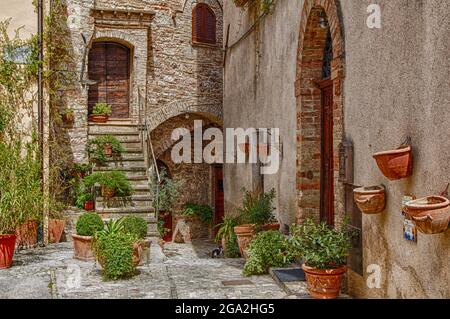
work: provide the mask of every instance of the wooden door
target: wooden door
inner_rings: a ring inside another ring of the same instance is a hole
[[[321,120],[321,185],[321,209],[320,207],[321,220],[332,226],[334,225],[334,181],[333,158],[333,86],[331,80],[326,80],[321,83],[322,97]]]
[[[89,74],[89,79],[98,82],[95,85],[91,85],[89,89],[88,102],[89,114],[91,114],[93,106],[100,102],[109,104],[112,110],[111,118],[129,118],[130,75],[130,49],[127,47],[118,43],[110,42],[95,42],[89,52],[89,62],[88,66]]]
[[[224,215],[224,197],[223,174],[223,170],[222,166],[214,166],[213,169],[214,192],[215,212],[214,225],[222,223]],[[216,236],[218,229],[216,226],[214,230]]]

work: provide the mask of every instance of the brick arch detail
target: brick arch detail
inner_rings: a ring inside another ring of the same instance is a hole
[[[339,145],[342,141],[344,135],[342,87],[344,82],[345,52],[344,39],[339,14],[338,1],[332,0],[305,0],[301,17],[297,62],[296,66],[297,70],[295,86],[295,93],[297,104],[297,175],[296,179],[297,193],[297,213],[296,217],[297,223],[301,223],[305,218],[311,218],[318,221],[320,216],[320,164],[321,122],[320,116],[321,104],[321,91],[314,81],[321,79],[321,67],[324,53],[317,49],[324,48],[327,30],[319,27],[317,21],[317,15],[319,11],[325,12],[328,22],[331,35],[333,50],[333,59],[331,63],[331,79],[333,83],[333,141],[334,197],[335,223],[339,222],[340,218],[344,213],[344,186],[338,181],[339,163]]]

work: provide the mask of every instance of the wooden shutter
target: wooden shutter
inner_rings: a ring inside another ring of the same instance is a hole
[[[205,4],[199,4],[193,9],[192,27],[193,41],[196,42],[214,44],[216,43],[216,18],[213,11]]]
[[[130,49],[118,43],[110,42],[100,42],[94,43],[89,53],[89,79],[97,81],[97,85],[91,85],[89,89],[88,101],[89,115],[94,105],[99,102],[104,102],[111,106],[112,112],[112,117],[117,118],[125,118],[129,117],[129,104],[130,54]]]

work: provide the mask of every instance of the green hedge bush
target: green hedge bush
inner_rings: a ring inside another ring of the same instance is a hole
[[[122,218],[122,220],[121,224],[123,227],[123,232],[126,233],[134,235],[138,238],[140,239],[144,239],[147,235],[147,222],[144,218],[131,215]]]
[[[76,224],[76,230],[78,235],[83,236],[92,236],[98,231],[100,231],[104,229],[104,224],[101,218],[98,214],[94,213],[86,213],[82,215],[81,215]]]

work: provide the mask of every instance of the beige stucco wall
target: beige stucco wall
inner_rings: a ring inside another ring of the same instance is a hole
[[[0,0],[0,21],[3,21],[7,19],[12,18],[10,25],[11,28],[9,33],[10,37],[14,35],[14,30],[23,27],[20,33],[21,37],[25,39],[29,37],[37,32],[37,16],[34,5],[32,0],[16,0],[12,1],[6,0]]]
[[[448,1],[439,0],[417,1],[376,1],[382,8],[382,29],[370,29],[366,26],[367,6],[375,1],[341,1],[345,51],[344,118],[345,136],[353,141],[355,156],[355,184],[370,185],[380,183],[386,184],[388,199],[386,211],[378,216],[363,216],[363,254],[364,270],[372,263],[381,266],[381,288],[369,289],[366,284],[367,273],[362,277],[351,272],[349,278],[349,290],[357,297],[417,298],[450,298],[450,265],[450,231],[437,235],[419,235],[417,245],[402,239],[401,195],[411,193],[417,196],[425,196],[441,192],[450,180],[449,113],[450,88],[448,79],[450,67],[448,56],[450,43],[449,26],[450,7]],[[263,21],[258,32],[254,32],[227,53],[225,72],[224,113],[225,127],[279,127],[283,146],[283,156],[279,173],[265,178],[266,190],[274,186],[278,193],[277,211],[282,222],[290,224],[295,220],[297,195],[295,187],[296,159],[296,101],[294,89],[299,30],[303,1],[278,1],[274,12]],[[408,135],[412,137],[415,159],[413,177],[392,183],[382,176],[371,156],[376,151],[397,147]],[[226,211],[230,215],[241,198],[240,186],[250,186],[252,172],[250,166],[229,164],[225,168]],[[253,19],[251,12],[238,10],[230,0],[224,6],[225,26],[230,25],[230,45],[251,26]]]

